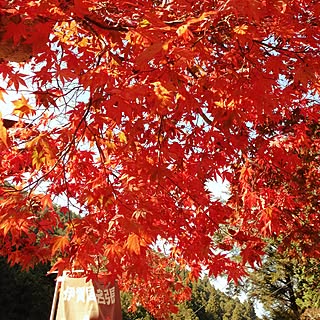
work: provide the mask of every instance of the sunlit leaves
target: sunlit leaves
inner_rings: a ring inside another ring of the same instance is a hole
[[[52,255],[54,256],[58,250],[59,251],[64,252],[66,248],[69,244],[69,240],[67,235],[62,235],[64,236],[57,236],[53,239],[54,241],[54,243],[52,247]]]
[[[4,102],[4,94],[6,94],[7,93],[5,89],[0,87],[0,100]]]
[[[3,123],[1,111],[0,114],[0,139],[4,145],[5,144],[7,147],[7,131]]]
[[[242,35],[246,34],[248,27],[247,25],[240,25],[235,27],[234,27],[233,31],[238,34],[241,35]]]
[[[11,255],[13,261],[29,263],[22,253],[30,252],[37,258],[42,254],[47,259],[61,257],[53,267],[61,271],[75,263],[89,272],[107,270],[110,277],[122,279],[123,288],[135,287],[137,298],[159,318],[165,318],[176,299],[167,273],[177,268],[191,270],[190,278],[199,277],[203,266],[213,276],[226,272],[233,281],[246,274],[246,268],[260,262],[266,237],[283,237],[289,247],[291,240],[309,254],[317,254],[317,221],[319,178],[319,98],[316,93],[319,88],[318,60],[319,44],[317,38],[319,6],[312,1],[217,1],[213,3],[198,1],[145,1],[141,2],[53,1],[24,2],[17,0],[12,12],[18,16],[16,31],[10,28],[8,35],[32,45],[32,58],[26,63],[17,64],[1,62],[0,71],[4,82],[1,94],[24,90],[13,97],[13,114],[21,119],[9,129],[0,122],[0,186],[13,185],[12,190],[2,189],[1,214],[6,247],[1,254]],[[230,186],[230,192],[221,203],[212,201],[213,196],[219,197],[219,190],[208,190],[209,181],[221,179]],[[54,214],[53,205],[54,201],[63,202],[61,218]],[[53,235],[57,223],[67,234]],[[17,190],[22,190],[23,197],[15,197]],[[69,211],[74,210],[79,216],[74,218]],[[16,215],[14,208],[22,208]]]
[[[30,116],[35,115],[35,111],[31,105],[29,104],[29,100],[27,99],[22,95],[21,98],[12,102],[14,106],[13,113],[15,115],[20,116],[18,117]]]
[[[128,247],[129,252],[131,252],[137,255],[139,255],[140,254],[141,242],[140,243],[141,240],[139,236],[136,234],[132,233],[130,234],[129,235],[126,243],[127,249]]]
[[[37,170],[41,169],[42,166],[45,165],[51,166],[55,164],[56,158],[55,148],[52,143],[45,134],[39,134],[38,136],[34,138],[26,144],[26,149],[29,149],[32,153],[32,164],[35,168]]]

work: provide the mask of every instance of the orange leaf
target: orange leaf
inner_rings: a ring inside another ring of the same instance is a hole
[[[126,244],[126,246],[128,249],[128,250],[137,255],[141,254],[140,253],[140,239],[138,235],[134,233],[130,233],[132,234],[129,234]]]
[[[246,33],[248,29],[248,26],[244,24],[234,27],[233,31],[238,34],[241,35],[247,34]]]
[[[12,227],[12,223],[11,220],[7,220],[3,222],[0,225],[0,230],[3,230],[3,237],[5,238],[8,232],[11,228]]]
[[[0,113],[0,139],[7,147],[7,131],[3,124],[1,111]]]
[[[67,236],[65,235],[63,236],[56,236],[54,242],[52,249],[52,255],[54,255],[58,250],[62,251],[66,250],[65,249],[69,244],[69,240]]]
[[[49,194],[44,195],[41,199],[41,201],[42,207],[43,209],[48,208],[52,209],[53,207],[53,203],[51,197],[51,195]]]
[[[22,94],[21,99],[15,100],[11,103],[13,103],[15,107],[14,106],[13,114],[17,115],[17,116],[21,117],[25,115],[27,116],[30,115],[34,115],[35,113],[35,111],[29,103],[28,99],[26,99]]]
[[[7,93],[6,90],[0,87],[0,100],[4,102],[5,101],[3,95]]]

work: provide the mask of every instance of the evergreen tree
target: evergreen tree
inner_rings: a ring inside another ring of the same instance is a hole
[[[211,295],[209,298],[209,300],[206,306],[206,311],[210,314],[212,315],[212,320],[218,320],[222,319],[223,311],[221,304],[223,297],[221,293],[220,295],[218,290],[216,295]]]
[[[239,299],[233,298],[214,288],[209,279],[206,277],[190,284],[192,291],[192,296],[190,300],[179,305],[179,313],[171,315],[171,320],[256,320],[258,319],[255,313],[253,305],[251,302],[247,302],[241,303]],[[144,309],[140,306],[137,307],[137,311],[133,313],[128,312],[130,301],[130,294],[123,293],[122,298],[123,320],[153,320],[154,318]]]
[[[11,267],[4,258],[0,258],[0,290],[1,294],[0,305],[0,319],[13,320],[19,319],[23,316],[24,320],[39,320],[48,319],[50,314],[55,282],[53,276],[47,276],[46,274],[50,267],[49,265],[38,265],[33,269],[28,272],[22,271],[20,267],[16,265]],[[191,284],[192,294],[191,300],[178,305],[179,313],[170,315],[172,320],[258,320],[252,303],[247,301],[243,303],[215,289],[207,277]],[[123,315],[123,320],[154,320],[156,319],[141,306],[137,306],[137,310],[133,313],[128,311],[130,305],[131,297],[131,293],[121,293],[121,300]]]
[[[263,306],[267,313],[266,319],[271,320],[298,320],[302,319],[302,315],[308,308],[320,308],[320,287],[319,283],[320,275],[320,267],[318,262],[313,259],[288,258],[285,252],[281,254],[277,252],[271,247],[270,247],[261,267],[252,273],[246,282],[245,289],[249,297],[257,299],[262,302]]]
[[[16,265],[12,267],[8,264],[5,258],[0,257],[0,290],[1,294],[0,305],[0,319],[11,320],[23,319],[26,320],[41,320],[49,318],[55,284],[53,277],[45,275],[50,268],[50,265],[38,265],[33,269],[28,272],[21,270],[21,267]]]

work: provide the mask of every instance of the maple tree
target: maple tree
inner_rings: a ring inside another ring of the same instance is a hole
[[[207,269],[210,276],[225,273],[234,280],[245,274],[246,265],[258,262],[265,246],[264,237],[284,237],[286,246],[298,245],[301,255],[318,256],[319,158],[319,29],[320,3],[315,0],[245,0],[171,1],[145,0],[129,2],[85,0],[63,1],[54,0],[28,1],[0,1],[0,72],[2,76],[0,99],[7,99],[6,94],[15,91],[21,95],[13,100],[13,112],[20,120],[12,127],[4,120],[0,121],[0,197],[0,254],[8,257],[9,261],[28,267],[37,262],[59,258],[53,268],[61,270],[77,266],[93,272],[107,269],[111,277],[120,277],[123,289],[130,288],[143,305],[159,318],[174,310],[176,304],[191,294],[171,273],[178,266],[189,269],[191,278],[200,276],[202,266]],[[230,182],[231,199],[225,204],[211,199],[207,182],[218,177]],[[61,221],[52,204],[57,197],[64,197],[67,222]],[[241,260],[235,259],[228,252],[237,246]],[[55,235],[53,230],[57,225],[67,231],[62,235]],[[167,252],[164,257],[156,252],[163,243]],[[81,218],[68,215],[75,207]]]

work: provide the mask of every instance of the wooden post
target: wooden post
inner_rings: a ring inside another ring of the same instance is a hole
[[[50,320],[54,320],[55,315],[56,311],[56,309],[59,293],[59,287],[62,281],[61,277],[57,277],[56,282],[54,294],[52,306],[50,316]]]

